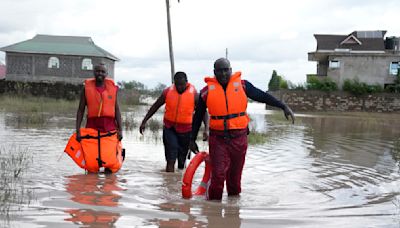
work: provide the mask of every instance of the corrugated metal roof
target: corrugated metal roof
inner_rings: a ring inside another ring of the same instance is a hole
[[[353,31],[350,35],[330,35],[316,34],[314,35],[317,41],[317,50],[325,50],[346,49],[356,50],[363,51],[361,50],[369,51],[384,51],[385,49],[384,41],[383,37],[378,38],[374,37],[368,38],[361,37],[357,37],[357,31]],[[341,44],[343,41],[353,34],[361,43],[361,44],[356,43],[350,44],[347,43]],[[383,36],[387,31],[381,31]]]
[[[72,55],[85,56],[90,56],[103,57],[118,61],[119,59],[110,53],[101,48],[94,43],[90,37],[65,36],[43,35],[39,34],[31,39],[7,46],[0,49],[0,51],[9,52],[27,53],[48,54]]]

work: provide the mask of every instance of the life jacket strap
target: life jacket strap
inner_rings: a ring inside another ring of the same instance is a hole
[[[82,139],[96,139],[100,138],[107,137],[111,136],[117,133],[117,131],[112,131],[114,132],[106,132],[108,133],[101,135],[100,133],[98,136],[94,136],[88,135],[81,136]]]
[[[216,120],[226,120],[242,116],[245,116],[246,114],[246,112],[240,112],[242,113],[228,114],[230,115],[216,116],[210,116],[211,119]]]

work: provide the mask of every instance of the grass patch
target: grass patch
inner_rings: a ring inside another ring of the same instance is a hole
[[[269,135],[265,134],[267,133],[262,133],[254,131],[250,131],[250,134],[248,136],[248,144],[251,145],[258,145],[267,143],[269,140]]]
[[[137,128],[138,124],[139,123],[135,120],[135,116],[133,112],[128,112],[130,113],[124,113],[122,119],[122,125],[125,130],[131,130],[135,128]]]
[[[148,122],[148,124],[150,131],[154,132],[152,133],[159,131],[161,128],[162,130],[163,124],[161,121],[153,119],[150,119]]]
[[[19,211],[24,204],[29,204],[32,199],[33,195],[33,191],[24,187],[23,180],[23,176],[28,168],[30,163],[32,162],[32,155],[29,153],[28,148],[25,148],[17,146],[0,146],[0,213],[5,216],[6,219],[9,219],[11,212]]]
[[[76,112],[78,106],[79,100],[72,100],[57,99],[45,97],[32,97],[34,96],[26,97],[20,96],[0,95],[0,106],[2,111],[13,112],[35,113],[42,112],[60,113],[65,112]]]

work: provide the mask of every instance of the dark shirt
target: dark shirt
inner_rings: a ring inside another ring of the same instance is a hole
[[[242,85],[248,98],[252,99],[252,100],[267,104],[268,105],[284,109],[285,105],[280,101],[271,95],[255,87],[249,82],[246,80],[242,80]],[[194,141],[197,137],[200,126],[207,108],[206,103],[208,92],[208,88],[206,85],[200,92],[200,98],[196,107],[192,127],[192,138]]]

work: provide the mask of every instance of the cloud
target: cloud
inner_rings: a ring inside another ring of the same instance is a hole
[[[185,70],[196,85],[203,86],[203,76],[212,74],[212,65],[214,60],[225,55],[226,47],[234,68],[242,70],[248,79],[261,86],[266,85],[274,69],[293,82],[305,82],[305,74],[316,72],[316,63],[307,61],[307,53],[315,50],[317,44],[312,34],[348,34],[356,30],[388,30],[387,36],[399,36],[397,1],[392,0],[382,1],[367,0],[362,2],[351,0],[330,0],[324,1],[310,0],[294,1],[234,0],[205,0],[199,1],[183,0],[179,2],[171,0],[171,10],[172,33],[176,70]],[[48,0],[3,0],[0,27],[0,46],[4,46],[32,38],[36,34],[91,36],[95,43],[121,59],[116,65],[116,80],[137,80],[152,87],[160,82],[166,84],[170,83],[170,69],[165,1],[121,0],[112,2],[105,0],[60,0],[55,2]],[[4,54],[0,54],[0,60],[4,60]]]

